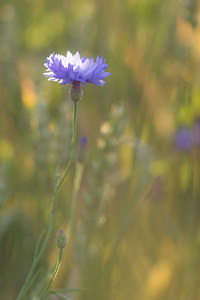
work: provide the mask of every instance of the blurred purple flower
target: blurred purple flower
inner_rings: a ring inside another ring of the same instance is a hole
[[[88,141],[86,136],[82,136],[80,139],[79,146],[81,148],[85,148],[87,145],[87,141]]]
[[[87,159],[87,144],[88,140],[86,136],[82,136],[80,139],[78,146],[77,153],[77,159],[80,163],[84,163]]]
[[[177,148],[178,149],[182,151],[188,151],[193,147],[194,143],[194,136],[192,130],[189,128],[185,127],[181,129],[180,129],[175,136],[175,144]]]
[[[105,83],[104,79],[112,73],[106,72],[105,71],[108,67],[102,57],[97,56],[96,63],[93,58],[89,58],[83,57],[81,59],[78,51],[75,55],[72,55],[70,51],[67,51],[67,55],[65,56],[58,54],[53,53],[46,59],[46,63],[43,65],[47,68],[47,72],[43,74],[50,79],[47,80],[55,81],[60,83],[64,85],[66,84],[79,83],[86,84],[87,82],[92,83],[96,85],[103,86]]]

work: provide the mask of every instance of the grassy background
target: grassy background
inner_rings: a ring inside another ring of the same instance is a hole
[[[200,171],[199,166],[200,150],[198,145],[187,151],[175,148],[174,137],[178,130],[185,127],[194,128],[196,119],[200,116],[200,85],[199,70],[200,48],[200,29],[198,25],[199,0],[176,1],[172,0],[87,0],[83,1],[73,0],[48,1],[42,0],[2,0],[0,10],[1,35],[0,40],[0,207],[0,299],[5,300],[15,299],[30,266],[35,244],[39,235],[48,225],[56,162],[66,162],[70,151],[72,106],[68,98],[68,87],[49,82],[42,74],[45,70],[43,65],[46,58],[52,52],[65,54],[68,49],[73,53],[79,51],[82,56],[94,57],[98,54],[105,57],[112,75],[106,79],[106,87],[84,86],[84,96],[78,107],[78,140],[83,134],[88,137],[87,159],[78,200],[76,227],[65,253],[65,257],[55,282],[54,287],[79,287],[92,288],[95,292],[72,295],[72,299],[91,300],[151,299],[192,300],[200,299],[199,277],[200,271],[200,222],[199,217]],[[67,228],[75,163],[58,199],[54,235],[43,258],[41,273],[55,264],[58,253],[55,243],[55,236],[60,227]]]

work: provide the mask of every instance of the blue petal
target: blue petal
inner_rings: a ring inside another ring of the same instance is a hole
[[[102,57],[97,56],[96,63],[92,57],[88,59],[85,57],[80,58],[78,51],[74,56],[68,51],[66,57],[62,55],[53,53],[46,59],[46,63],[43,65],[47,68],[47,72],[43,74],[50,79],[49,80],[60,82],[62,84],[66,84],[71,83],[74,81],[80,82],[85,85],[87,81],[88,82],[101,86],[106,83],[101,79],[104,79],[112,73],[106,72],[105,71],[108,67]]]

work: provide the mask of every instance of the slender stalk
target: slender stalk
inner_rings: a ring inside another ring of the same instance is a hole
[[[50,287],[58,272],[60,267],[63,254],[63,249],[60,249],[59,256],[54,272],[52,277],[47,286],[40,297],[39,298],[38,300],[43,300],[41,299],[45,298],[48,293],[48,291]]]
[[[83,173],[84,167],[84,165],[80,163],[77,163],[76,165],[76,169],[75,173],[73,186],[72,201],[71,208],[69,216],[69,220],[66,232],[68,238],[70,237],[72,230],[74,222],[76,207],[77,199],[81,181]]]
[[[40,250],[38,255],[34,259],[31,267],[28,274],[23,286],[22,287],[16,300],[22,300],[24,295],[27,291],[27,286],[39,261],[46,247],[51,235],[53,227],[54,216],[55,212],[55,207],[58,194],[61,187],[64,181],[64,180],[68,173],[72,163],[74,157],[76,140],[76,129],[77,109],[78,103],[74,102],[73,123],[72,147],[70,158],[68,164],[64,173],[62,177],[57,185],[54,189],[54,192],[51,207],[51,212],[49,224],[48,232],[46,237]]]
[[[72,163],[75,151],[76,137],[76,125],[77,113],[77,109],[78,103],[76,102],[74,102],[74,108],[73,125],[73,129],[72,146],[72,150],[70,158],[65,172],[63,176],[57,186],[55,190],[56,195],[57,194],[63,182],[69,171],[71,164]]]

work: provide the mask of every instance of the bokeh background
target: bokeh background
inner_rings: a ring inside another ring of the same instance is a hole
[[[67,247],[60,271],[53,287],[76,287],[89,288],[94,291],[68,295],[71,299],[90,300],[154,299],[171,300],[200,300],[200,142],[200,44],[199,9],[200,1],[196,0],[72,0],[34,0],[1,0],[0,9],[1,34],[0,39],[0,255],[0,300],[15,300],[30,267],[36,242],[40,234],[48,225],[55,170],[58,161],[64,166],[69,156],[71,136],[72,106],[68,97],[68,87],[49,81],[43,76],[45,59],[53,52],[64,54],[69,50],[73,53],[79,51],[82,56],[94,57],[98,54],[106,58],[111,76],[107,78],[105,87],[99,87],[88,84],[84,89],[84,96],[78,107],[78,141],[83,134],[88,138],[83,176],[79,192],[75,226]],[[55,242],[56,233],[60,227],[66,228],[68,223],[76,161],[58,198],[53,235],[41,263],[41,273],[55,264],[58,254]]]

